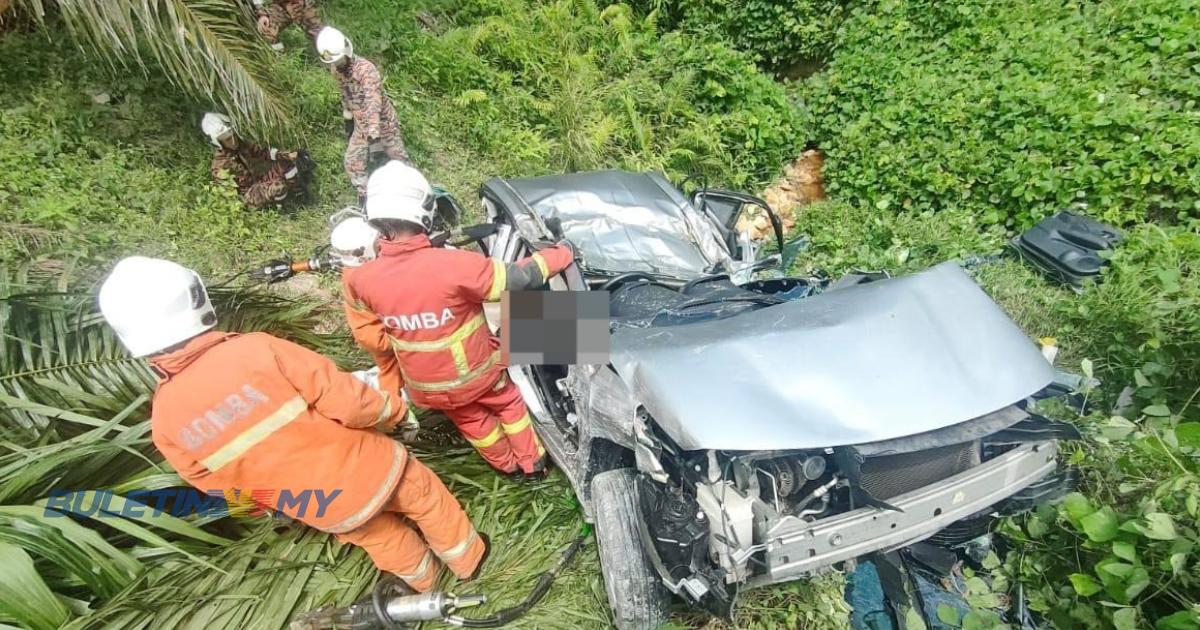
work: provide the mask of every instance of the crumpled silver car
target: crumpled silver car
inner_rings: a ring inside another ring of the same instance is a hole
[[[732,616],[739,589],[801,579],[863,556],[928,540],[949,548],[981,536],[997,513],[1026,508],[1062,491],[1063,475],[1055,470],[1061,427],[1026,410],[1025,400],[1048,387],[1055,374],[1038,349],[958,265],[949,262],[911,276],[875,280],[861,274],[833,283],[811,278],[754,278],[777,261],[734,227],[744,212],[768,212],[781,252],[784,244],[778,220],[762,200],[733,191],[701,190],[689,197],[660,175],[609,171],[522,179],[492,179],[481,188],[483,205],[497,232],[484,243],[488,255],[508,263],[530,253],[530,245],[564,234],[581,250],[583,263],[551,281],[550,290],[607,290],[611,309],[611,361],[608,365],[512,366],[508,372],[525,397],[550,456],[567,475],[596,529],[609,601],[621,630],[652,628],[664,621],[671,594],[718,615]]]

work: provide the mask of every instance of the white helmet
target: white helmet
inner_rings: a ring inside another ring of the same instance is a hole
[[[98,301],[103,316],[132,355],[138,357],[149,355],[185,341],[213,327],[217,322],[217,317],[201,278],[193,271],[170,261],[133,255],[119,261],[100,288]]]
[[[376,257],[375,241],[379,235],[378,231],[367,223],[366,219],[360,216],[352,216],[343,220],[334,227],[330,237],[331,248],[345,267],[358,267]]]
[[[383,219],[398,219],[413,222],[428,229],[434,213],[434,198],[430,184],[421,172],[409,165],[397,160],[391,160],[373,172],[368,179],[366,197],[366,211],[368,220]]]
[[[221,146],[220,139],[228,134],[233,134],[232,120],[227,116],[217,113],[209,112],[204,115],[201,122],[202,131],[209,137],[211,143],[215,146]]]
[[[316,48],[321,61],[327,64],[334,64],[348,57],[353,57],[353,49],[351,41],[341,32],[335,28],[327,26],[319,31],[316,40]]]

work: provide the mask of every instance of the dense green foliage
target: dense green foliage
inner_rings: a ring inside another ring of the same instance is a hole
[[[1192,0],[1121,0],[1103,3],[1005,0],[994,2],[914,3],[885,0],[856,10],[841,27],[835,57],[828,69],[800,88],[815,128],[815,139],[828,155],[828,190],[842,200],[883,210],[963,209],[989,222],[1022,227],[1069,203],[1084,200],[1099,218],[1122,223],[1152,219],[1170,220],[1200,214],[1200,130],[1195,107],[1200,97],[1200,9]]]
[[[716,0],[638,0],[633,5],[643,11],[656,10],[670,26],[696,33],[716,33],[738,48],[758,55],[766,67],[783,72],[798,64],[823,62],[832,54],[838,28],[852,3],[841,0],[746,0],[735,2]]]
[[[1200,422],[1185,422],[1164,405],[1140,406],[1129,418],[1097,414],[1076,419],[1089,439],[1079,445],[1071,461],[1082,468],[1086,494],[1073,493],[1057,506],[1045,505],[1018,523],[1011,523],[1004,530],[1020,551],[1007,556],[1005,571],[1025,583],[1031,608],[1043,612],[1057,628],[1111,626],[1120,629],[1153,626],[1160,630],[1184,630],[1196,627],[1195,599],[1200,582],[1195,554],[1200,537],[1195,525],[1200,514]],[[1153,378],[1139,376],[1139,381],[1152,388]],[[1134,400],[1144,400],[1139,387]]]
[[[615,5],[603,10],[592,0],[561,0],[528,6],[514,2],[456,3],[446,9],[443,33],[401,29],[376,27],[351,25],[367,49],[380,51],[392,77],[400,73],[444,105],[437,113],[437,128],[496,163],[493,175],[619,167],[663,170],[678,176],[697,174],[736,185],[766,181],[803,143],[798,114],[779,85],[758,73],[750,59],[725,45],[671,33],[660,36],[651,20],[636,17],[626,6]]]

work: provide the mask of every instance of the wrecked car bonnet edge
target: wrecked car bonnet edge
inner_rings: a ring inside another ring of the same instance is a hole
[[[1033,343],[955,263],[944,263],[924,272],[838,290],[720,320],[679,326],[618,329],[612,334],[612,364],[628,387],[666,433],[684,449],[756,450],[821,448],[893,439],[952,425],[996,411],[1047,386],[1054,373]]]

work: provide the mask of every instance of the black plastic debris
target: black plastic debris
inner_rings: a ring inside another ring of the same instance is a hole
[[[1111,248],[1124,237],[1116,228],[1099,222],[1085,216],[1065,210],[1043,220],[1032,228],[1012,240],[1011,245],[1022,258],[1053,278],[1080,289],[1088,278],[1098,278],[1105,261],[1098,253]]]

